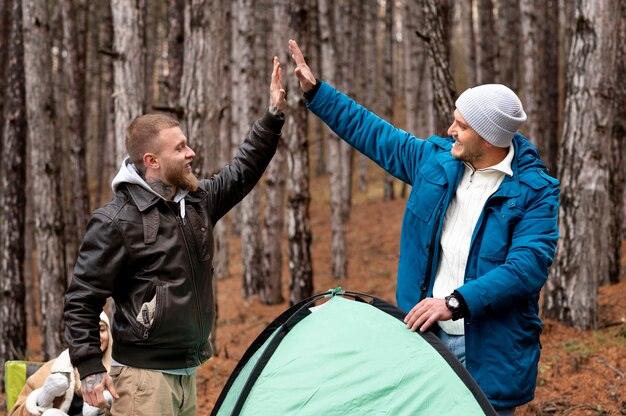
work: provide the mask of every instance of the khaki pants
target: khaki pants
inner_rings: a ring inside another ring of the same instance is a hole
[[[120,398],[114,401],[111,410],[112,415],[129,416],[196,416],[196,375],[173,375],[156,371],[127,367],[114,367],[109,371],[115,388]]]

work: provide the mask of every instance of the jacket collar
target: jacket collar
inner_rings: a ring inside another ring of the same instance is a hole
[[[141,212],[143,212],[159,202],[162,198],[156,194],[148,191],[138,184],[126,183],[125,185],[134,203]],[[199,188],[194,192],[188,192],[184,199],[189,202],[194,203],[200,202],[207,197],[207,193],[203,188]]]

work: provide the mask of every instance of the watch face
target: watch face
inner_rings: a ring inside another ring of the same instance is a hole
[[[450,297],[448,300],[448,303],[449,307],[453,308],[458,308],[460,304],[459,303],[458,299],[454,297]]]

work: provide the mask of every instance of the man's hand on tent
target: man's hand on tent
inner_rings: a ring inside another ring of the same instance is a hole
[[[452,319],[452,313],[446,305],[444,299],[430,298],[426,298],[413,307],[404,319],[407,327],[413,331],[419,330],[423,332],[438,321],[446,321]]]

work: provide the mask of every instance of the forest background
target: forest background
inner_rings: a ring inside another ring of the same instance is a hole
[[[194,173],[205,178],[229,161],[254,120],[261,116],[267,104],[272,56],[281,59],[289,107],[281,145],[261,184],[216,228],[215,285],[220,309],[212,339],[219,355],[200,369],[201,410],[209,411],[230,370],[257,333],[290,303],[337,285],[393,300],[401,215],[408,189],[349,148],[306,111],[287,51],[287,39],[297,39],[315,73],[376,113],[417,136],[444,135],[451,120],[456,96],[472,85],[497,82],[508,85],[520,95],[529,119],[521,131],[536,144],[552,175],[561,180],[560,243],[542,298],[542,316],[546,322],[537,400],[521,410],[526,414],[626,414],[626,316],[622,246],[626,237],[624,177],[625,96],[626,3],[616,0],[364,0],[168,0],[0,0],[0,288],[0,380],[6,359],[50,359],[64,349],[62,308],[64,295],[89,214],[111,197],[110,182],[124,156],[124,129],[137,114],[159,111],[178,117],[195,153]]]

